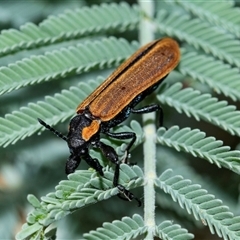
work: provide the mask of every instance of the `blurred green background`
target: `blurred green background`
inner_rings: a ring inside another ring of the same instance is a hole
[[[31,210],[31,206],[27,201],[27,195],[31,193],[39,197],[43,196],[49,192],[53,192],[55,187],[59,181],[67,178],[64,172],[64,165],[69,153],[66,143],[56,137],[51,133],[47,131],[40,135],[36,134],[22,141],[18,141],[16,145],[10,145],[6,148],[0,148],[0,240],[14,239],[15,234],[21,229],[22,224],[26,221],[27,213]],[[135,203],[127,203],[115,197],[113,198],[78,211],[59,222],[58,235],[60,239],[78,239],[81,234],[101,226],[103,221],[110,222],[116,219],[120,219],[126,215],[130,216],[136,213],[142,214],[143,208],[137,208]],[[56,15],[61,13],[68,9],[74,9],[84,6],[90,6],[94,4],[99,4],[104,2],[109,3],[114,1],[88,1],[66,0],[35,0],[31,1],[23,0],[1,1],[0,2],[0,30],[12,28],[19,29],[20,26],[27,22],[39,23],[50,15]],[[53,94],[71,85],[68,81],[52,81],[34,86],[30,86],[12,92],[1,97],[0,110],[1,117],[8,113],[18,109],[30,102],[35,102],[43,99],[43,95]],[[176,113],[171,116],[172,121],[166,125],[169,127],[176,123],[180,126],[186,126],[198,127],[209,132],[217,138],[223,140],[225,144],[234,147],[237,145],[238,141],[237,137],[231,137],[225,132],[203,122],[196,122],[195,120],[183,117]],[[228,188],[228,192],[235,192],[238,187],[239,178],[225,170],[220,170],[213,166],[206,162],[192,163],[197,167],[199,172],[210,173],[209,181],[211,181],[211,177],[215,179],[214,170],[218,175],[220,171],[223,177],[220,182],[224,188]],[[64,43],[57,43],[50,46],[32,50],[23,51],[0,58],[0,66],[6,66],[29,55],[29,51],[33,54],[40,54],[46,51],[46,49],[51,50],[60,46],[64,46]],[[200,228],[194,232],[197,240],[215,240],[220,238],[209,234],[211,233]],[[138,35],[136,31],[125,33],[121,33],[121,36],[130,40],[137,39]],[[67,131],[67,123],[58,124],[57,128],[65,134]],[[193,226],[183,217],[180,221],[190,231]],[[161,208],[157,207],[157,220],[164,220],[161,216]],[[95,70],[92,74],[88,74],[88,78],[95,79],[99,72]],[[137,149],[132,153],[141,159],[141,150]],[[177,214],[173,211],[165,213],[170,218]],[[106,76],[112,71],[108,70],[106,71],[101,71],[101,75]],[[69,81],[78,82],[78,77],[69,77]],[[82,161],[80,169],[86,169],[89,167]],[[80,40],[72,40],[74,45],[82,40]],[[169,113],[169,109],[166,107],[166,117]],[[235,184],[228,186],[232,179]],[[128,1],[129,4],[133,4],[137,1]],[[184,157],[184,154],[179,154],[179,158]],[[238,198],[237,191],[234,199]],[[84,74],[80,77],[84,78]],[[141,190],[138,194],[142,194]]]

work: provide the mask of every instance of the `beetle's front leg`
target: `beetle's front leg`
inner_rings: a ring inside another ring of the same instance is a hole
[[[103,168],[99,162],[98,159],[94,158],[92,158],[87,152],[83,157],[84,159],[90,167],[94,168],[101,176],[105,175],[103,173],[102,167]]]
[[[118,197],[124,200],[131,201],[134,199],[137,201],[139,206],[141,206],[141,201],[137,198],[129,191],[123,186],[120,184],[119,183],[120,165],[116,151],[110,146],[107,145],[102,142],[98,141],[97,146],[101,150],[105,157],[113,163],[115,164],[115,169],[113,181],[113,186],[118,188],[119,192]],[[123,195],[123,196],[121,195],[122,193]]]
[[[102,142],[98,141],[99,142],[96,142],[95,146],[99,148],[105,157],[110,161],[116,165],[115,172],[114,176],[113,185],[116,186],[118,185],[118,181],[119,175],[120,164],[118,160],[118,156],[116,152],[112,147],[107,145]]]
[[[68,174],[73,173],[76,169],[80,163],[81,162],[81,158],[79,156],[71,154],[69,158],[66,163],[65,169],[65,173]]]

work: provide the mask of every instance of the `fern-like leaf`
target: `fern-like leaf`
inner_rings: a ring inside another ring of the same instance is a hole
[[[192,179],[199,184],[204,188],[208,189],[208,191],[217,196],[234,212],[236,212],[238,207],[236,204],[236,200],[229,194],[226,194],[225,188],[224,190],[221,185],[218,187],[214,181],[209,181],[209,178],[204,177],[207,176],[200,173],[189,164],[189,160],[184,153],[184,155],[176,154],[172,149],[163,147],[159,147],[157,157],[158,155],[157,162],[158,168],[161,172],[169,168],[174,170],[174,174],[181,174],[185,178]],[[192,217],[190,216],[176,205],[169,202],[169,198],[163,193],[157,197],[157,202],[161,203],[165,209],[171,209],[175,212],[180,216],[181,216],[185,219],[189,218],[192,222]]]
[[[111,223],[105,223],[104,222],[103,227],[99,228],[95,231],[90,231],[89,233],[85,234],[84,235],[84,239],[89,240],[98,240],[105,239],[103,240],[120,239],[133,239],[143,234],[147,231],[147,227],[145,225],[144,227],[144,222],[141,216],[137,214],[134,214],[132,218],[128,217],[124,217],[120,220],[122,221],[116,220]]]
[[[143,218],[139,215],[135,214],[132,218],[128,217],[124,217],[120,222],[116,220],[111,223],[103,223],[103,227],[99,228],[95,231],[90,231],[90,233],[84,234],[84,239],[88,240],[113,239],[134,239],[144,234],[148,231],[153,231],[144,224]],[[193,235],[188,233],[186,229],[181,228],[180,226],[169,221],[165,221],[160,224],[156,226],[155,235],[163,239],[173,240],[175,239],[184,240],[193,239]]]
[[[231,66],[224,63],[215,59],[211,57],[207,57],[206,55],[201,55],[195,52],[190,52],[182,54],[181,61],[179,67],[180,72],[185,75],[189,75],[195,79],[207,84],[214,89],[217,93],[221,93],[228,97],[230,97],[235,101],[240,99],[240,91],[239,72],[239,68],[231,68]]]
[[[191,154],[195,157],[199,157],[208,160],[210,163],[215,164],[220,168],[222,166],[231,170],[239,174],[240,174],[240,151],[234,150],[236,151],[230,150],[229,146],[223,146],[223,141],[217,140],[213,137],[206,137],[205,138],[206,134],[198,129],[191,130],[190,128],[184,128],[180,130],[178,126],[174,126],[167,130],[164,128],[160,128],[157,133],[157,140],[160,144],[175,148],[178,151],[183,151]]]
[[[86,206],[109,198],[119,193],[118,192],[117,188],[112,188],[112,182],[114,173],[111,168],[108,167],[104,169],[104,177],[99,178],[96,172],[88,170],[85,171],[79,170],[72,174],[68,175],[69,180],[62,180],[56,188],[56,192],[52,192],[41,198],[41,202],[37,200],[33,195],[29,195],[28,199],[35,209],[27,215],[27,223],[17,235],[17,239],[23,239],[27,237],[33,236],[39,232],[44,232],[46,227],[76,210]],[[119,183],[130,189],[143,185],[143,171],[137,166],[131,167],[125,164],[121,164],[120,179]]]
[[[25,49],[27,49],[51,44],[55,42],[64,41],[81,37],[82,36],[90,34],[95,34],[112,30],[119,31],[123,31],[136,27],[139,21],[139,10],[135,7],[131,7],[125,3],[118,4],[112,3],[114,4],[103,4],[100,6],[90,7],[92,8],[84,7],[75,11],[69,10],[65,13],[58,16],[51,16],[37,26],[32,23],[28,23],[20,27],[20,31],[13,29],[7,30],[3,30],[0,36],[0,55],[4,55]]]
[[[181,226],[177,224],[174,224],[170,221],[164,221],[156,227],[156,236],[157,236],[162,239],[171,240],[189,240],[194,238],[194,235],[187,232],[189,231],[185,230],[187,229],[181,228]]]
[[[227,101],[218,101],[218,99],[213,97],[209,94],[202,94],[198,91],[188,88],[182,89],[182,83],[176,83],[168,89],[162,93],[157,96],[160,102],[166,104],[175,108],[180,113],[184,112],[188,117],[193,116],[196,120],[200,121],[200,118],[217,126],[229,132],[230,134],[240,136],[240,111],[236,111],[236,107],[233,105],[228,105]]]
[[[55,79],[63,78],[69,75],[78,74],[85,72],[94,67],[102,68],[103,66],[109,67],[115,66],[128,57],[137,47],[135,43],[129,44],[125,39],[108,38],[110,39],[103,39],[100,41],[87,41],[86,43],[71,47],[53,51],[54,52],[48,52],[44,55],[30,57],[13,64],[11,64],[7,67],[0,68],[0,94],[14,90],[25,86]]]
[[[16,239],[19,240],[23,240],[27,239],[31,240],[40,239],[41,234],[43,231],[43,226],[41,224],[37,223],[33,224],[34,225],[29,225],[25,223],[22,227],[21,233],[20,231],[16,236]]]
[[[186,1],[188,2],[176,0],[176,2],[180,5],[186,10],[198,17],[208,21],[214,24],[235,35],[239,38],[240,36],[240,21],[239,14],[240,16],[240,11],[238,8],[234,8],[234,3],[230,1],[221,1],[221,5],[220,3],[216,8],[216,2],[208,1],[200,1],[202,2],[196,1]]]
[[[210,53],[209,52],[220,59],[237,66],[240,67],[240,41],[234,39],[233,35],[220,31],[218,28],[211,25],[198,19],[190,19],[190,16],[177,13],[173,13],[169,14],[164,10],[160,10],[158,13],[157,22],[158,28],[161,33],[167,34],[170,36],[175,36],[182,40],[183,40],[192,45],[196,48],[202,48],[206,53]]]
[[[174,176],[171,170],[166,170],[156,181],[156,186],[164,190],[165,192],[170,194],[174,201],[178,202],[181,207],[186,209],[189,213],[192,213],[197,220],[201,220],[204,225],[208,225],[212,234],[216,232],[218,236],[222,237],[226,240],[238,239],[240,234],[240,226],[239,217],[234,217],[232,212],[230,212],[227,206],[223,205],[221,200],[217,199],[212,195],[208,194],[206,190],[201,188],[201,186],[197,184],[192,184],[191,180],[185,179],[181,176]]]

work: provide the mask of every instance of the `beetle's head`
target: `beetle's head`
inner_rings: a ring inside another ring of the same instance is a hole
[[[69,127],[69,131],[67,137],[63,135],[40,119],[37,120],[45,127],[67,142],[70,152],[70,156],[67,162],[66,167],[66,174],[73,173],[78,166],[81,160],[81,157],[84,157],[84,155],[88,154],[88,149],[91,143],[99,139],[100,125],[100,121],[95,119],[93,120],[89,114],[82,113],[77,115],[71,119]]]
[[[77,155],[79,156],[84,155],[84,154],[88,148],[89,144],[92,139],[92,137],[99,133],[100,127],[100,121],[96,120],[93,120],[89,118],[84,114],[79,114],[72,118],[70,122],[68,135],[67,136],[67,140],[68,144],[71,154]]]

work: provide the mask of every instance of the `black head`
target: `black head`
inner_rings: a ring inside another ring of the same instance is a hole
[[[71,154],[78,155],[82,155],[80,151],[84,151],[85,147],[86,149],[88,145],[87,143],[88,141],[89,140],[84,138],[83,133],[84,129],[85,129],[91,125],[92,121],[92,120],[88,118],[83,114],[79,114],[77,115],[71,119],[69,126],[69,131],[67,137],[67,141]]]
[[[42,120],[38,119],[39,123],[52,132],[67,142],[70,152],[70,156],[67,162],[66,167],[66,173],[68,174],[74,172],[75,170],[78,166],[81,160],[81,157],[88,155],[89,147],[92,141],[96,141],[99,137],[100,125],[100,121],[96,120],[93,120],[88,117],[83,113],[77,115],[71,119],[69,127],[69,131],[67,137],[62,134],[47,124]]]
[[[68,161],[66,165],[66,172],[67,174],[73,172],[78,166],[80,162],[81,157],[84,157],[85,159],[89,158],[89,148],[92,143],[99,140],[100,123],[101,122],[97,120],[93,120],[88,117],[83,113],[77,115],[71,119],[69,127],[69,131],[67,137],[67,141],[69,149],[71,154]]]

